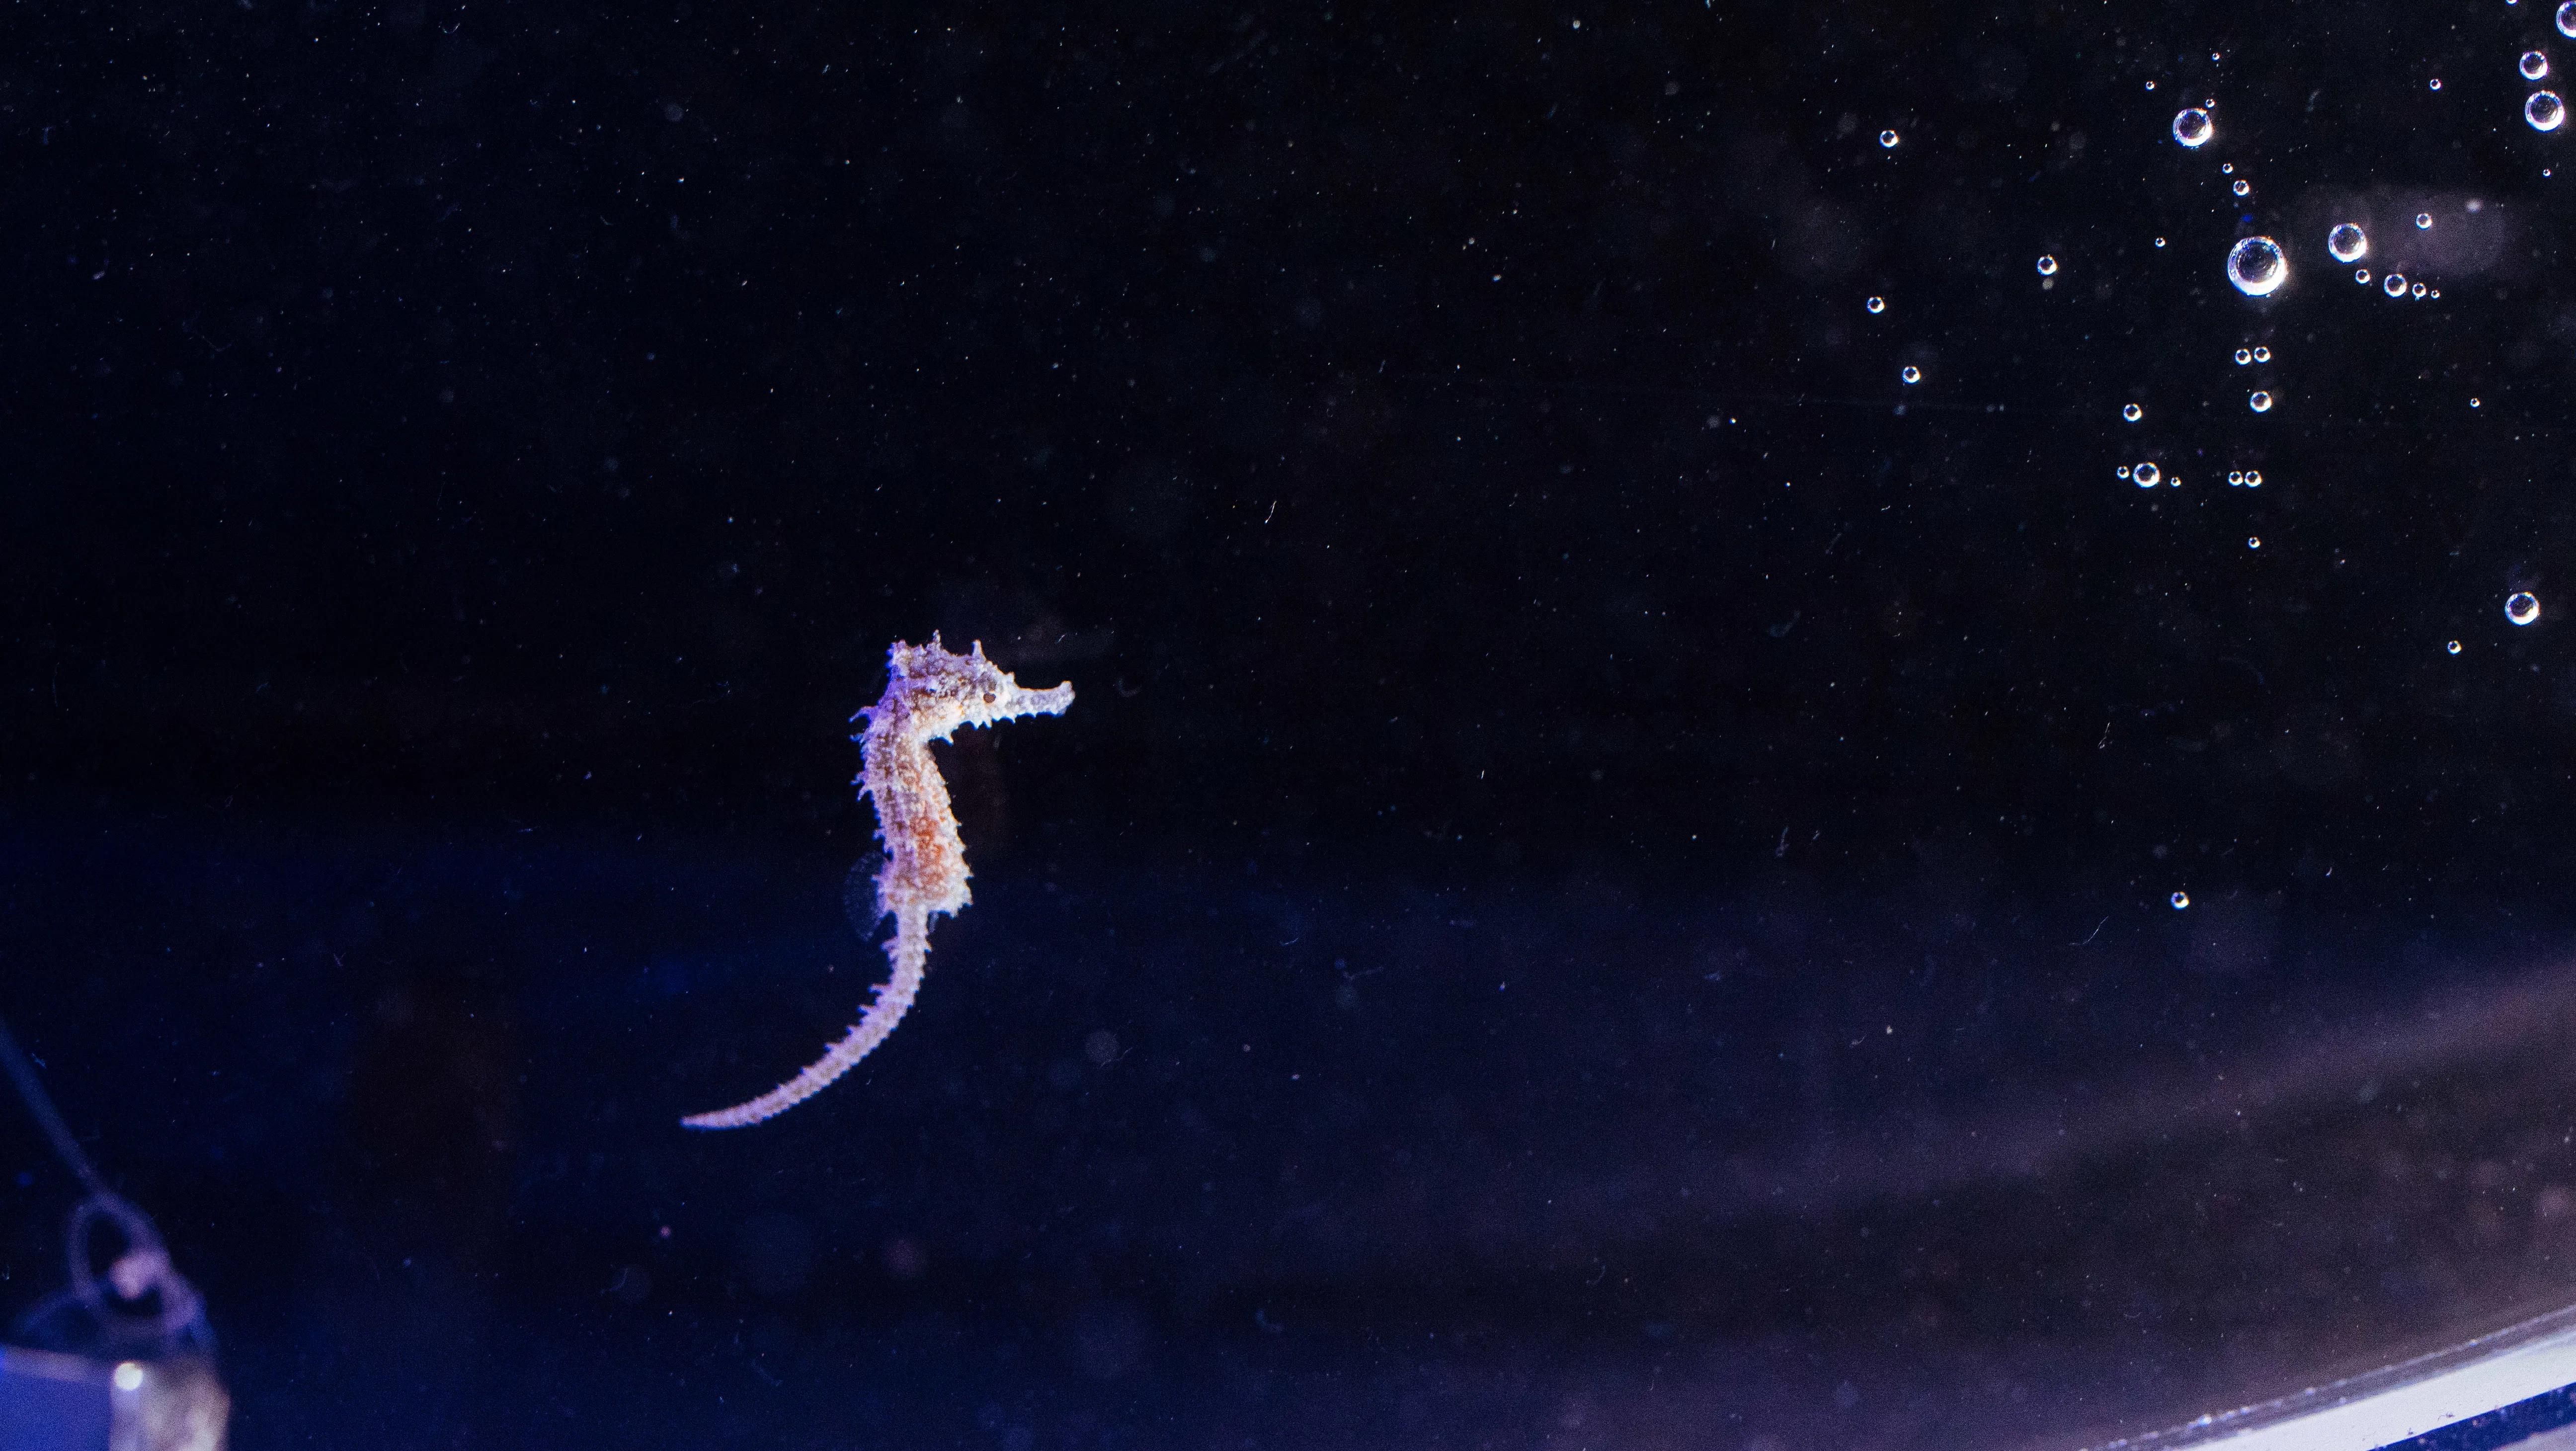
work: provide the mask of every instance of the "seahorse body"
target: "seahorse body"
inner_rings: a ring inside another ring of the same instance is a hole
[[[768,1119],[821,1091],[881,1044],[909,1010],[924,976],[931,917],[954,914],[971,902],[963,846],[944,780],[928,748],[932,741],[946,740],[961,726],[984,726],[1030,714],[1061,714],[1074,699],[1070,682],[1043,691],[1026,689],[984,657],[979,642],[962,658],[943,649],[936,634],[928,645],[893,644],[889,652],[889,683],[879,702],[852,717],[869,723],[855,738],[862,746],[862,769],[855,783],[875,807],[886,856],[875,878],[878,915],[894,917],[895,930],[885,947],[893,973],[845,1036],[790,1080],[745,1104],[680,1120],[687,1128],[738,1128]]]

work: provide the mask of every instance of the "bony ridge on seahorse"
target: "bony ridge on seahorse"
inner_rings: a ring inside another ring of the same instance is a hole
[[[916,997],[923,977],[932,915],[953,915],[970,903],[968,868],[945,782],[928,748],[963,726],[986,726],[1025,715],[1063,713],[1074,699],[1070,682],[1045,690],[1028,690],[985,658],[977,641],[966,657],[945,651],[935,633],[929,645],[893,644],[889,651],[889,682],[879,702],[851,717],[869,722],[855,738],[862,746],[862,769],[855,783],[874,806],[886,855],[875,879],[878,918],[893,917],[896,927],[885,948],[893,970],[855,1025],[819,1059],[771,1091],[731,1108],[682,1118],[683,1126],[702,1129],[736,1128],[764,1121],[813,1096],[858,1063],[891,1034]]]

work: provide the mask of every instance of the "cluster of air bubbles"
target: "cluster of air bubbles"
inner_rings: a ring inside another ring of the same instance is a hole
[[[2525,52],[2520,58],[2518,66],[2519,72],[2524,79],[2537,82],[2547,76],[2550,68],[2546,55],[2538,50]]]
[[[2248,404],[2251,410],[2257,413],[2269,412],[2273,405],[2272,395],[2265,391],[2255,391],[2249,395]]]
[[[2515,626],[2527,626],[2539,618],[2541,610],[2540,603],[2531,592],[2516,592],[2507,599],[2504,607],[2507,620]],[[2576,9],[2576,0],[2569,0],[2569,6],[2562,8],[2562,17],[2571,9]]]
[[[2044,277],[2054,276],[2058,270],[2059,265],[2053,255],[2044,254],[2037,258],[2036,267],[2038,274]]]
[[[2564,123],[2566,112],[2564,103],[2559,95],[2550,90],[2539,90],[2529,95],[2524,106],[2524,118],[2534,129],[2543,132],[2555,131]]]
[[[2241,292],[2249,296],[2263,296],[2275,291],[2286,281],[2288,274],[2285,256],[2277,243],[2267,236],[2251,236],[2236,241],[2228,256],[2226,268],[2230,281]]]
[[[2238,348],[2233,355],[2233,360],[2236,365],[2243,366],[2253,363],[2267,363],[2271,361],[2271,352],[2268,346],[2257,346],[2252,348]]]
[[[2140,421],[2143,415],[2142,407],[2134,402],[2123,406],[2122,415],[2124,420],[2132,423]]]
[[[2198,107],[2187,107],[2177,113],[2172,124],[2172,133],[2176,141],[2187,148],[2197,148],[2207,143],[2214,135],[2214,125],[2207,111]]]
[[[2346,222],[2337,224],[2330,230],[2327,240],[2328,252],[2338,263],[2352,264],[2368,253],[2368,240],[2363,228],[2356,224]]]
[[[1910,385],[1918,383],[1922,375],[1918,367],[1908,364],[1901,369],[1900,376],[1903,383]]]
[[[1879,144],[1884,148],[1892,149],[1899,144],[1900,138],[1897,132],[1892,129],[1882,131],[1879,135]]]
[[[2260,471],[2231,471],[2227,477],[2227,483],[2232,487],[2260,488],[2262,484],[2262,476]]]
[[[1865,306],[1867,311],[1873,315],[1882,313],[1886,305],[1883,298],[1876,296],[1872,296],[1866,299]]]

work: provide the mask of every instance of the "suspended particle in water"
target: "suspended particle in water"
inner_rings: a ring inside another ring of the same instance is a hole
[[[2558,94],[2549,90],[2539,90],[2531,94],[2526,100],[2523,110],[2526,121],[2534,129],[2545,133],[2559,129],[2565,119],[2565,105]],[[2545,169],[2542,175],[2546,176],[2550,173]]]
[[[2250,192],[2250,182],[2240,178],[2232,184],[2231,190],[2234,195],[2240,197],[2247,196]]]
[[[2339,223],[2330,230],[2327,241],[2330,254],[2338,263],[2349,264],[2358,261],[2368,253],[2368,241],[2364,229],[2355,223]]]
[[[2410,292],[2412,299],[2424,299],[2428,294],[2428,285],[2417,281],[2412,286]]]
[[[2161,480],[2161,475],[2158,465],[2150,461],[2137,464],[2131,471],[2131,478],[2142,488],[2154,488]]]
[[[2447,641],[2446,649],[2447,653],[2455,656],[2461,653],[2462,646],[2460,642],[2456,640]]]
[[[1918,383],[1922,376],[1918,367],[1907,365],[1901,369],[1900,377],[1903,383],[1910,385]]]
[[[2265,413],[2271,409],[2273,402],[2271,394],[2264,391],[2256,391],[2251,394],[2248,401],[2250,409],[2257,413]]]
[[[1879,143],[1883,148],[1892,149],[1899,144],[1900,138],[1897,132],[1892,129],[1882,131],[1879,135]]]
[[[2135,403],[2131,403],[2124,406],[2122,410],[2122,416],[2124,420],[2135,423],[2141,420],[2143,413],[2141,406]]]
[[[2263,482],[2261,472],[2249,470],[2245,476],[2245,486],[2251,488],[2259,488]]]
[[[1867,311],[1873,315],[1882,313],[1885,308],[1885,303],[1882,297],[1872,296],[1866,299],[1865,306]]]
[[[2540,614],[2540,603],[2534,595],[2528,592],[2516,592],[2509,597],[2505,604],[2505,612],[2509,622],[2516,626],[2526,626],[2537,620]],[[2570,0],[2570,5],[2576,5],[2576,0]]]
[[[2254,361],[2258,363],[2267,363],[2271,361],[2271,352],[2268,346],[2258,345],[2252,351]]]
[[[2524,79],[2531,81],[2542,80],[2549,72],[2549,61],[2544,53],[2534,50],[2525,52],[2520,58],[2518,66],[2519,72]]]
[[[2247,545],[2249,549],[2259,549],[2261,546],[2261,542],[2258,536],[2248,536]]]
[[[2172,123],[2172,134],[2175,140],[2186,148],[2198,148],[2214,137],[2214,125],[2207,111],[2198,107],[2188,107],[2178,112]]]
[[[2404,296],[2408,285],[2406,280],[2402,274],[2390,273],[2383,279],[2382,289],[2388,297],[2397,298]]]
[[[2555,22],[2561,34],[2576,39],[2576,0],[2569,0],[2559,6],[2556,13]]]
[[[2415,226],[2420,230],[2427,230],[2432,226],[2433,220],[2429,213],[2418,213],[2415,218]]]
[[[2188,907],[2190,899],[2187,892],[2178,890],[2171,894],[2169,900],[2173,909],[2182,910]]]
[[[2367,268],[2357,268],[2354,275],[2356,282],[2366,286],[2371,282],[2371,274]]]
[[[2038,274],[2044,277],[2054,276],[2058,270],[2058,264],[2053,255],[2044,254],[2037,259],[2036,268]]]
[[[2288,270],[2283,252],[2276,242],[2266,236],[2251,236],[2236,241],[2228,255],[2226,269],[2231,282],[2241,292],[2249,296],[2263,296],[2277,290],[2287,278]]]
[[[2245,366],[2251,363],[2253,356],[2251,350],[2244,348],[2238,348],[2233,355],[2233,362],[2239,366]]]

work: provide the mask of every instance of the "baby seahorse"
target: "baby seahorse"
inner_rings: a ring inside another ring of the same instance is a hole
[[[923,978],[932,915],[953,915],[969,904],[968,871],[946,784],[928,748],[930,742],[948,739],[959,726],[984,726],[1031,714],[1062,714],[1074,699],[1070,682],[1045,690],[1027,690],[984,657],[979,641],[966,657],[947,652],[935,634],[927,646],[897,642],[889,650],[889,682],[881,701],[851,717],[869,722],[855,738],[862,745],[861,794],[873,801],[886,857],[875,878],[878,918],[894,917],[895,933],[886,946],[893,973],[845,1036],[795,1077],[747,1103],[681,1119],[687,1128],[716,1129],[750,1125],[773,1117],[820,1091],[864,1058],[892,1032],[913,1002]]]

